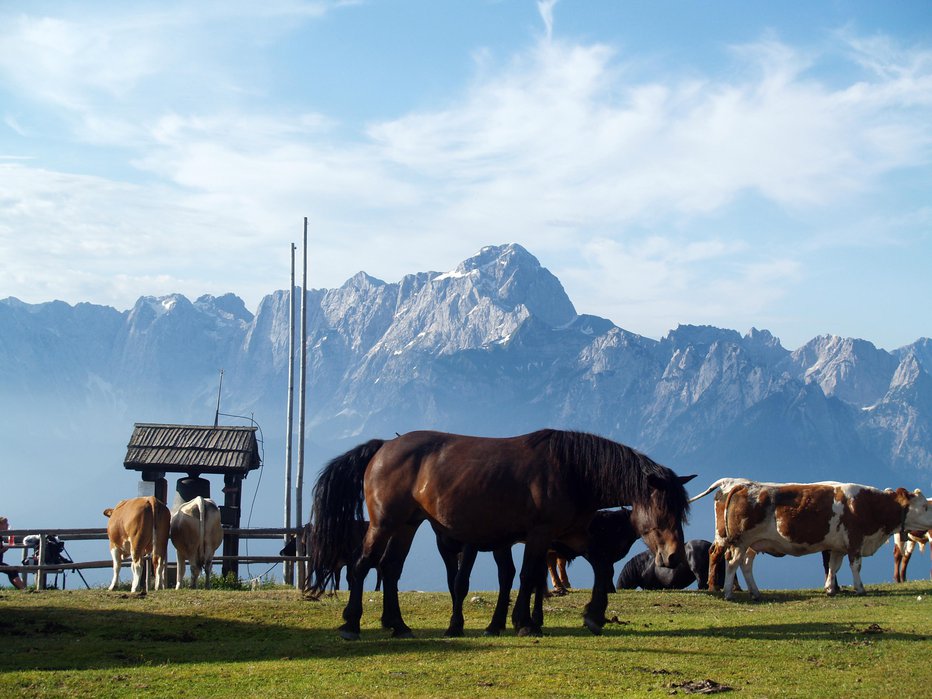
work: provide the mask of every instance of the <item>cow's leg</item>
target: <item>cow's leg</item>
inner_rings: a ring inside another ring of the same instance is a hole
[[[137,552],[139,551],[133,550],[131,554],[132,558],[131,566],[133,578],[131,588],[132,593],[138,592],[141,583],[145,582],[144,590],[147,591],[147,582],[145,578],[145,573],[146,559]]]
[[[183,581],[186,569],[186,559],[179,553],[177,556],[177,562],[176,566],[177,570],[176,579],[176,584],[175,589],[181,589],[183,586]]]
[[[453,607],[448,628],[444,635],[451,637],[463,637],[464,629],[463,602],[468,593],[471,571],[474,565],[478,551],[476,547],[469,545],[465,545],[462,550],[462,557],[456,570],[452,592]]]
[[[212,560],[212,555],[207,557],[207,559],[204,565],[204,569],[205,589],[210,589],[211,587]]]
[[[901,582],[907,582],[907,568],[910,560],[915,548],[915,542],[911,540],[907,540],[905,543],[903,553],[901,565]]]
[[[756,556],[756,552],[754,549],[746,548],[741,550],[741,555],[739,559],[739,564],[750,594],[755,601],[760,601],[761,595],[753,575],[753,562]]]
[[[716,569],[722,557],[725,553],[724,547],[718,543],[714,543],[710,548],[709,552],[708,571],[708,590],[714,592],[719,590],[718,584],[718,579],[716,575]],[[727,556],[726,563],[727,565]]]
[[[492,619],[485,631],[485,635],[499,635],[506,627],[508,609],[510,602],[510,594],[516,571],[512,556],[511,547],[507,546],[493,551],[493,555],[497,566],[499,589],[498,598]]]
[[[153,567],[155,579],[154,584],[155,590],[164,589],[166,584],[166,562],[164,556],[153,553],[152,557]]]
[[[113,576],[112,581],[108,589],[111,591],[115,590],[119,582],[119,576],[122,563],[122,549],[119,547],[111,545],[110,550],[111,556],[113,563]]]
[[[825,592],[830,596],[837,594],[840,590],[837,580],[837,574],[844,556],[843,552],[835,551],[831,551],[828,562],[828,569],[826,573],[826,578],[824,586]]]
[[[733,599],[734,584],[741,557],[737,548],[733,547],[726,548],[721,545],[718,550],[719,555],[725,555],[725,564],[724,597],[727,601]],[[713,591],[714,577],[710,575],[709,589]],[[710,568],[714,558],[710,553]]]
[[[546,556],[552,536],[548,533],[535,533],[528,536],[525,545],[524,556],[520,576],[520,583],[519,590],[512,613],[512,622],[520,636],[535,635],[541,635],[541,628],[533,622],[530,612],[530,598],[546,574]]]
[[[865,595],[866,591],[860,576],[860,573],[862,558],[859,551],[849,551],[848,556],[850,569],[852,573],[854,590],[856,595]]]
[[[196,589],[201,570],[200,562],[197,558],[190,560],[191,576],[191,585],[192,589]]]
[[[393,638],[409,638],[413,637],[411,630],[404,622],[401,614],[398,596],[398,584],[405,561],[418,526],[406,524],[398,529],[389,541],[380,563],[383,574],[383,612],[381,620],[383,628],[391,628]]]

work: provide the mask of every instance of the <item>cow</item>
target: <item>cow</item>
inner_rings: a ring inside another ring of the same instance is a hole
[[[148,582],[144,577],[145,556],[151,553],[155,576],[155,590],[165,586],[165,569],[170,523],[170,513],[167,507],[154,496],[123,499],[115,507],[104,509],[103,514],[109,518],[107,530],[113,564],[113,578],[108,590],[114,590],[119,582],[119,575],[123,557],[131,556],[133,578],[131,592],[138,593],[141,582],[145,587],[144,592],[148,590]]]
[[[180,505],[171,515],[170,528],[170,537],[177,554],[177,576],[176,589],[181,589],[185,571],[185,560],[191,564],[191,587],[196,588],[199,575],[203,569],[205,580],[205,587],[210,589],[210,578],[214,554],[223,541],[220,510],[216,503],[210,499],[198,496]]]
[[[698,582],[698,589],[705,589],[708,585],[708,579],[710,574],[709,563],[709,553],[712,543],[701,539],[694,539],[686,542],[686,561],[675,568],[659,568],[655,565],[654,554],[649,551],[639,553],[627,562],[618,576],[617,585],[618,589],[635,589],[639,587],[646,590],[671,589],[685,589],[694,582]],[[716,583],[719,587],[724,583],[725,567],[724,560],[719,559],[715,572]]]
[[[829,552],[829,564],[824,587],[828,595],[835,595],[839,589],[836,578],[843,556],[847,555],[852,573],[856,595],[866,594],[859,572],[862,558],[871,555],[897,531],[904,529],[932,529],[932,507],[919,490],[910,493],[905,488],[882,490],[858,484],[831,482],[803,484],[760,483],[740,478],[726,478],[718,480],[691,502],[715,491],[715,538],[710,556],[711,567],[722,554],[726,557],[724,597],[732,600],[736,570],[740,566],[752,598],[759,601],[761,595],[753,577],[753,559],[758,552],[795,556],[824,551]]]
[[[924,546],[932,540],[932,530],[921,531],[916,530],[912,531],[899,531],[894,534],[894,582],[906,582],[906,576],[907,566],[917,544],[922,552],[924,550]]]

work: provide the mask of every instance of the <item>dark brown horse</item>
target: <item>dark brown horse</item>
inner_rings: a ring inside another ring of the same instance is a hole
[[[525,543],[519,590],[511,620],[521,634],[540,634],[540,623],[531,619],[530,595],[546,578],[545,558],[552,541],[560,541],[577,550],[584,548],[589,524],[597,510],[622,505],[632,506],[632,523],[656,555],[657,565],[675,567],[684,557],[682,525],[690,504],[683,484],[689,480],[628,447],[594,435],[556,430],[544,430],[513,438],[481,438],[426,431],[408,433],[390,441],[372,440],[330,461],[321,474],[314,489],[313,592],[321,593],[332,575],[338,552],[350,535],[351,522],[362,517],[362,503],[366,503],[370,525],[354,570],[354,579],[340,632],[345,639],[358,639],[362,612],[362,582],[373,565],[380,564],[384,581],[382,624],[397,637],[412,635],[402,618],[397,595],[398,580],[417,527],[426,519],[446,538],[484,550],[496,550],[522,539]],[[584,615],[585,624],[595,632],[604,626],[608,590],[598,577]]]
[[[553,542],[548,553],[548,559],[552,556],[564,561],[571,561],[580,556],[586,559],[593,569],[594,586],[602,586],[609,592],[615,591],[612,579],[614,563],[624,558],[640,535],[631,524],[631,511],[624,508],[596,512],[589,525],[584,548],[574,550],[559,542]],[[463,602],[468,592],[470,575],[478,551],[475,547],[448,540],[438,532],[437,537],[438,549],[446,567],[448,587],[454,605],[446,636],[462,636],[464,627]],[[499,594],[491,622],[486,629],[486,635],[499,635],[505,628],[515,570],[511,554],[511,546],[493,551],[498,573]],[[536,590],[534,608],[530,617],[538,626],[543,624],[542,600],[546,595],[546,585],[542,582]],[[589,627],[595,633],[599,633],[601,628]]]

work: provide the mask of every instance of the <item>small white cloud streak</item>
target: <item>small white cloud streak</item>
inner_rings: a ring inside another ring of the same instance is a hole
[[[314,286],[335,286],[360,268],[392,281],[411,271],[449,268],[485,244],[520,241],[561,276],[580,312],[598,312],[638,332],[658,336],[678,322],[721,322],[763,314],[803,275],[806,260],[791,250],[777,255],[744,223],[728,219],[731,204],[750,193],[797,217],[838,207],[841,228],[846,204],[882,186],[883,177],[906,167],[930,168],[932,137],[932,60],[929,53],[844,35],[832,58],[847,57],[866,70],[857,82],[833,87],[813,77],[820,58],[769,39],[734,49],[739,72],[661,81],[641,78],[612,47],[552,41],[552,2],[537,3],[549,37],[503,67],[479,65],[476,80],[450,107],[371,123],[365,132],[348,141],[333,118],[312,112],[259,112],[242,108],[212,108],[208,98],[186,113],[162,107],[140,120],[118,110],[121,95],[164,80],[166,69],[152,57],[170,55],[168,34],[134,35],[116,42],[114,26],[93,28],[47,25],[60,49],[43,65],[35,24],[0,32],[0,71],[7,83],[74,116],[77,140],[126,148],[133,154],[129,163],[154,183],[133,185],[0,162],[0,277],[6,280],[0,295],[30,288],[29,300],[58,297],[128,306],[140,293],[239,293],[253,306],[264,293],[283,286],[287,241],[296,239],[302,215],[311,215]],[[695,232],[692,221],[722,217],[722,233]],[[135,44],[123,65],[112,66],[125,41]],[[54,264],[57,258],[86,271],[79,275]],[[284,2],[274,7],[285,16],[295,9]],[[27,246],[50,254],[51,261],[28,251]],[[182,259],[218,262],[178,265]],[[69,221],[66,236],[57,221]],[[93,106],[110,99],[108,110]]]
[[[553,29],[553,10],[558,1],[559,0],[538,0],[537,4],[538,10],[544,23],[546,32],[546,37],[548,41],[552,39]]]

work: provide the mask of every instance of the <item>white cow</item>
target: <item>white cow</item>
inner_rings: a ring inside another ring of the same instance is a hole
[[[185,559],[190,562],[192,578],[192,587],[196,588],[200,571],[204,570],[206,587],[210,588],[210,578],[213,556],[223,539],[220,511],[217,505],[213,500],[198,496],[178,507],[171,517],[170,528],[170,536],[177,553],[177,577],[176,590],[181,588],[185,570]]]
[[[119,574],[123,556],[131,556],[133,579],[131,592],[138,592],[140,584],[143,580],[144,557],[151,552],[155,575],[155,590],[165,586],[165,568],[170,514],[168,508],[153,496],[132,498],[120,501],[115,507],[104,510],[104,514],[109,518],[107,529],[114,574],[109,589],[114,590],[119,582]]]

